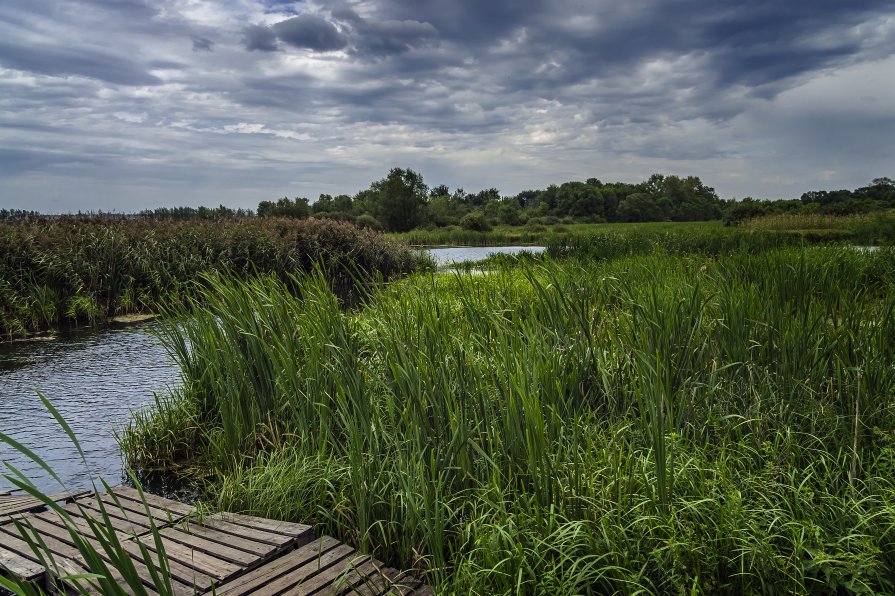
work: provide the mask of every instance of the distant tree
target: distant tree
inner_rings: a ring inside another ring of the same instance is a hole
[[[431,198],[442,197],[446,197],[450,196],[450,188],[446,185],[442,184],[432,188],[429,193]]]
[[[414,228],[421,222],[428,191],[421,175],[410,169],[393,168],[386,177],[372,184],[371,189],[375,193],[370,197],[375,205],[375,215],[388,231],[407,231]]]
[[[650,193],[632,193],[620,201],[617,212],[619,221],[628,222],[637,222],[660,221],[664,219],[664,214],[656,201]]]
[[[501,202],[498,211],[498,217],[501,223],[508,225],[515,226],[526,224],[527,218],[523,215],[522,210],[515,198],[513,198]]]
[[[366,228],[376,230],[378,231],[383,229],[382,225],[376,218],[369,214],[365,213],[357,217],[355,224],[356,225],[361,228]]]
[[[307,198],[297,198],[291,201],[288,197],[284,197],[275,202],[267,201],[260,202],[258,206],[257,213],[259,217],[282,217],[302,219],[309,217],[311,210]]]
[[[604,215],[603,210],[603,195],[597,187],[586,183],[578,182],[568,182],[561,185],[556,192],[556,201],[555,214],[559,216],[569,216],[581,218],[590,218],[595,216],[602,219]]]
[[[469,208],[466,204],[449,195],[441,195],[430,198],[426,207],[426,222],[435,226],[442,227],[459,223],[460,218],[468,212]]]

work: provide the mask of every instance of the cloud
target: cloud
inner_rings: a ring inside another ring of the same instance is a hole
[[[243,29],[243,43],[246,49],[250,51],[273,52],[278,50],[277,40],[277,36],[271,28],[261,25],[250,25]]]
[[[321,52],[338,50],[344,48],[347,42],[343,34],[330,22],[318,16],[308,14],[304,14],[276,23],[272,28],[277,37],[282,41],[295,47],[308,49]]]
[[[202,51],[206,51],[211,52],[214,48],[214,42],[211,40],[206,38],[192,37],[192,47],[194,52]]]
[[[858,186],[875,176],[893,175],[886,157],[895,153],[895,139],[885,133],[895,125],[895,7],[880,1],[792,3],[701,0],[492,0],[341,0],[213,2],[209,0],[47,0],[39,3],[0,3],[0,132],[2,136],[0,204],[100,208],[99,201],[132,201],[136,208],[166,202],[200,201],[248,206],[273,196],[353,193],[395,166],[419,168],[429,182],[474,189],[496,187],[507,193],[571,179],[640,180],[654,171],[697,175],[724,196],[797,196],[810,188]]]
[[[85,49],[76,53],[68,52],[65,47],[37,46],[26,47],[0,41],[0,64],[18,70],[57,76],[82,76],[120,85],[160,85],[162,80],[151,74],[139,65],[129,60],[110,53]]]
[[[333,17],[338,19],[347,25],[351,32],[351,42],[353,46],[353,53],[359,57],[384,56],[403,53],[427,44],[437,35],[437,30],[430,23],[413,20],[368,20],[361,17],[351,9],[344,8],[333,12]]]

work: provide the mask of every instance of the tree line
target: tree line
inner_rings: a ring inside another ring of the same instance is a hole
[[[419,228],[440,228],[455,226],[484,232],[497,225],[551,225],[561,223],[591,223],[722,220],[731,225],[760,216],[787,213],[816,213],[834,215],[848,215],[895,208],[895,181],[886,177],[873,179],[870,184],[853,190],[808,191],[798,199],[760,200],[749,197],[741,200],[719,198],[714,189],[704,184],[699,177],[654,174],[641,183],[603,182],[596,178],[551,185],[544,189],[527,190],[507,197],[494,187],[472,193],[442,184],[430,188],[419,173],[410,169],[392,168],[386,176],[353,195],[321,195],[313,202],[304,197],[260,201],[256,211],[225,207],[163,207],[132,213],[79,212],[62,216],[45,216],[33,211],[0,209],[0,221],[17,221],[47,217],[69,217],[93,219],[196,220],[224,220],[254,217],[318,218],[348,221],[361,227],[398,232]]]
[[[817,214],[841,216],[875,212],[895,208],[895,180],[886,177],[872,179],[870,184],[853,190],[811,191],[802,194],[799,199],[770,200],[758,200],[748,197],[738,201],[728,201],[724,213],[724,222],[733,226],[742,221],[768,215],[787,214]]]
[[[684,178],[654,174],[646,181],[636,184],[619,182],[605,183],[596,178],[553,185],[541,190],[527,190],[512,196],[503,196],[497,188],[491,188],[472,193],[460,188],[452,190],[445,184],[429,188],[420,174],[410,169],[393,168],[387,176],[352,196],[323,194],[313,203],[302,197],[261,202],[256,213],[261,217],[328,217],[353,221],[358,225],[391,231],[401,232],[420,227],[434,228],[452,226],[484,231],[495,225],[553,224],[563,222],[601,223],[606,222],[691,221],[719,219],[723,216],[724,203],[713,189],[694,176]]]

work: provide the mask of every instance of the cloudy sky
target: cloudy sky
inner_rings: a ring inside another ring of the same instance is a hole
[[[251,207],[266,199],[357,192],[395,166],[417,169],[430,185],[446,184],[472,191],[495,186],[505,194],[573,179],[640,181],[653,172],[698,175],[724,197],[786,197],[821,188],[854,188],[880,176],[895,176],[895,3],[865,0],[384,0],[296,2],[277,0],[6,0],[0,4],[0,207],[61,211],[97,209],[127,211],[162,205],[223,205]]]

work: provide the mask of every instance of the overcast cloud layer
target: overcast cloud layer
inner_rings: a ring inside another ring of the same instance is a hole
[[[131,211],[153,206],[213,204],[253,207],[262,199],[356,192],[397,165],[421,171],[428,183],[476,190],[495,186],[505,194],[573,179],[640,181],[655,172],[698,175],[724,197],[787,197],[812,189],[857,187],[878,176],[895,176],[895,5],[886,1],[556,0],[367,0],[356,2],[293,2],[249,0],[13,0],[0,3],[0,207],[49,211],[106,210]]]

